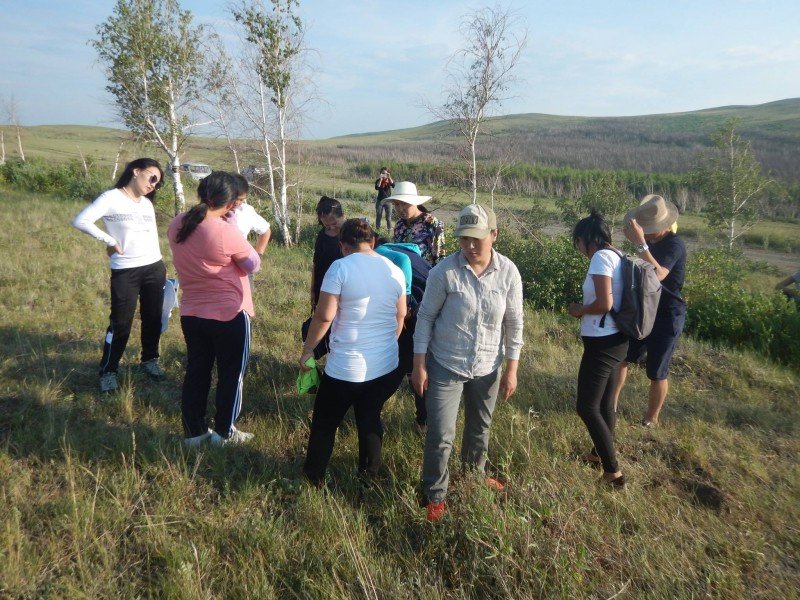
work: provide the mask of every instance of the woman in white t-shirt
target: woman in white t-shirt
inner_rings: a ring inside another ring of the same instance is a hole
[[[101,392],[108,393],[118,389],[117,375],[118,367],[129,337],[138,299],[141,319],[141,370],[154,379],[163,379],[164,373],[158,364],[163,301],[166,272],[160,249],[154,206],[155,193],[162,186],[163,172],[158,162],[150,158],[140,158],[128,163],[113,189],[103,193],[77,215],[72,222],[73,226],[104,244],[110,260],[111,275],[110,284],[111,307],[109,325],[105,333],[103,351],[99,371]],[[94,223],[103,220],[105,231]]]
[[[315,400],[304,473],[313,484],[321,486],[332,453],[336,432],[348,409],[353,405],[359,440],[359,474],[375,476],[381,466],[382,426],[380,415],[383,405],[399,387],[403,374],[399,366],[397,339],[401,331],[406,312],[405,279],[402,271],[390,261],[374,252],[374,234],[370,225],[360,219],[349,219],[343,224],[339,237],[343,258],[334,261],[324,276],[318,301],[300,359],[301,370],[309,370],[305,363],[313,354],[313,350],[330,327],[330,348],[324,372]]]
[[[579,221],[573,230],[573,242],[578,251],[590,259],[589,269],[583,285],[583,303],[570,303],[568,310],[571,315],[581,319],[581,335],[584,347],[578,378],[576,410],[588,429],[594,448],[584,457],[589,461],[602,464],[604,472],[601,480],[615,487],[624,487],[625,478],[618,466],[613,440],[615,421],[613,396],[619,364],[626,356],[628,340],[618,329],[610,311],[619,309],[622,296],[622,260],[617,251],[612,247],[609,227],[601,215],[592,210],[591,215]]]

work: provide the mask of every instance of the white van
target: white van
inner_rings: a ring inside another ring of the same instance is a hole
[[[203,179],[209,175],[212,171],[211,167],[209,165],[201,163],[196,163],[186,162],[181,164],[180,168],[182,173],[187,174],[193,179],[198,181]]]

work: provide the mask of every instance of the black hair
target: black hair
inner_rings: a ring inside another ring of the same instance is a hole
[[[344,216],[343,210],[340,201],[335,198],[322,195],[318,203],[316,209],[316,214],[318,218],[318,223],[322,225],[320,218],[323,216],[331,214],[339,219]]]
[[[159,170],[159,181],[151,192],[144,196],[154,202],[156,191],[163,185],[164,173],[157,159],[146,158],[139,158],[128,163],[114,186],[117,190],[126,186],[133,178],[135,169],[142,170],[153,167]]]
[[[233,176],[236,180],[238,188],[237,198],[241,196],[249,193],[250,186],[245,176],[238,173],[233,173]]]
[[[236,178],[233,174],[222,171],[215,171],[200,181],[197,191],[201,202],[185,213],[179,230],[176,236],[176,242],[181,243],[186,240],[197,227],[205,219],[208,208],[217,209],[232,204],[239,196],[239,186]]]
[[[366,220],[359,218],[352,218],[345,221],[340,231],[339,238],[340,242],[349,246],[354,247],[364,242],[369,242],[373,240],[375,236],[374,231]]]
[[[374,232],[375,246],[376,247],[378,247],[382,245],[390,242],[390,241],[386,236],[382,236],[377,233],[379,232]]]
[[[611,236],[608,224],[602,215],[593,209],[588,217],[581,219],[575,226],[572,235],[573,245],[577,248],[579,240],[583,241],[585,247],[589,249],[593,243],[597,250],[605,248],[611,245]]]

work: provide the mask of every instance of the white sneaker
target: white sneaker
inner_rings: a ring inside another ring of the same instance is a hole
[[[216,432],[211,432],[209,440],[211,444],[218,446],[235,445],[240,445],[249,442],[254,436],[254,434],[238,430],[234,427],[229,437],[225,439]]]
[[[101,375],[99,381],[100,389],[101,393],[109,393],[118,390],[117,374],[113,372],[108,372]]]
[[[210,428],[206,433],[196,436],[188,438],[184,438],[183,442],[185,446],[192,448],[196,448],[200,446],[204,441],[208,439],[213,432]]]

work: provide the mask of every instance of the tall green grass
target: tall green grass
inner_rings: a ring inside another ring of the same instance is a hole
[[[134,371],[139,349],[137,324],[123,364],[121,393],[105,398],[97,393],[96,367],[107,316],[107,260],[101,247],[67,225],[82,203],[0,188],[0,246],[6,250],[0,277],[0,596],[12,598],[154,597],[163,598],[351,598],[716,597],[796,597],[800,584],[798,564],[800,508],[799,376],[751,353],[724,351],[686,338],[678,351],[662,428],[652,431],[637,427],[648,384],[642,372],[633,370],[622,397],[617,439],[622,467],[632,483],[620,494],[597,486],[598,473],[575,458],[589,447],[588,435],[572,410],[580,347],[575,320],[527,309],[519,392],[496,410],[490,451],[491,471],[508,483],[505,494],[493,494],[459,470],[456,456],[448,516],[435,528],[426,523],[417,498],[422,445],[413,425],[413,401],[405,387],[386,405],[385,477],[379,486],[362,488],[354,472],[357,452],[355,427],[347,423],[338,436],[327,490],[312,489],[300,480],[312,399],[294,392],[300,323],[308,313],[307,284],[310,261],[308,243],[289,250],[270,246],[256,280],[252,362],[246,379],[242,428],[257,435],[249,447],[188,452],[181,446],[180,391],[186,352],[176,320],[162,339],[162,359],[169,378],[153,384]]]

